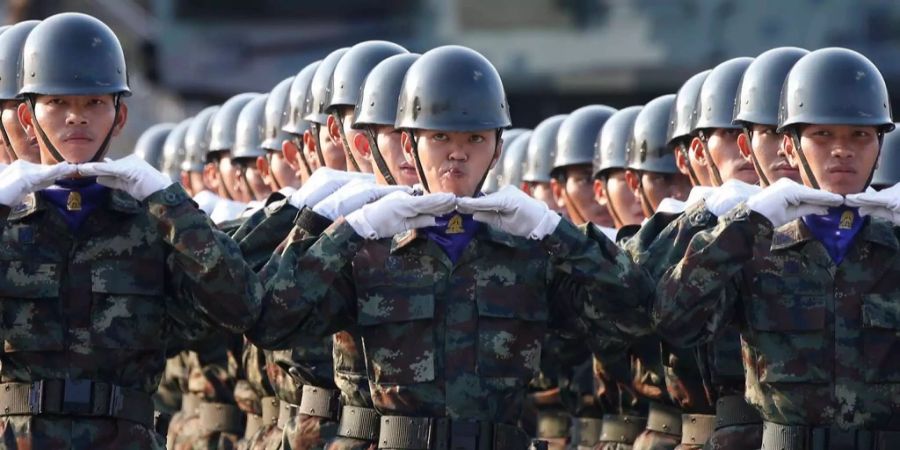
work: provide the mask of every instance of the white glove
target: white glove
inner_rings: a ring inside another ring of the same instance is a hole
[[[175,183],[168,176],[163,174],[148,163],[136,155],[132,155],[115,161],[96,162],[80,164],[76,166],[79,174],[83,176],[97,176],[98,183],[111,188],[124,191],[136,199],[142,201],[151,195],[170,186]]]
[[[827,214],[828,208],[842,205],[845,199],[840,195],[811,188],[797,183],[787,178],[783,178],[748,199],[747,204],[750,209],[764,216],[776,227],[780,226],[798,218],[811,214],[822,215]]]
[[[845,201],[846,205],[852,207],[859,207],[859,214],[882,218],[890,221],[896,224],[900,224],[900,183],[877,192],[868,190],[864,193],[852,194],[847,195]]]
[[[370,181],[357,179],[350,182],[339,189],[334,193],[318,203],[313,207],[313,211],[333,221],[339,217],[344,216],[372,202],[393,192],[402,191],[410,194],[414,191],[408,186],[383,186],[377,185]]]
[[[736,179],[732,179],[727,181],[706,198],[705,203],[706,208],[713,214],[717,216],[721,216],[729,211],[752,196],[762,191],[762,188],[757,185],[752,185]]]
[[[25,196],[31,193],[45,188],[53,184],[56,180],[76,174],[76,169],[74,165],[64,162],[50,166],[35,164],[22,160],[17,160],[0,172],[0,204],[12,207],[21,203]]]
[[[403,191],[396,191],[347,215],[344,218],[357,234],[367,239],[376,239],[387,238],[408,230],[436,225],[436,216],[448,213],[454,210],[457,198],[452,194],[446,193],[427,194],[419,196],[415,196]]]
[[[340,188],[351,181],[361,179],[365,179],[374,180],[374,176],[369,174],[339,171],[327,168],[319,168],[313,174],[303,185],[287,199],[290,204],[298,209],[305,207],[313,207],[318,203],[335,192]]]
[[[457,210],[464,214],[472,214],[475,220],[486,223],[513,235],[539,240],[554,232],[562,217],[549,209],[545,203],[532,198],[520,190],[512,186],[506,186],[498,191],[478,198],[465,197],[457,200]]]

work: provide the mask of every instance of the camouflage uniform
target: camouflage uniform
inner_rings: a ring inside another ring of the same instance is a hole
[[[747,400],[758,409],[766,421],[787,425],[834,426],[844,429],[897,429],[900,364],[892,351],[898,345],[898,305],[893,299],[898,295],[898,229],[891,224],[878,219],[867,219],[842,262],[838,267],[801,219],[775,229],[766,218],[748,209],[744,203],[726,214],[712,231],[697,233],[682,260],[662,277],[653,314],[660,334],[677,346],[695,346],[709,341],[734,324],[741,329]]]
[[[282,347],[299,335],[324,335],[356,325],[362,337],[373,404],[382,416],[381,436],[391,433],[384,428],[393,415],[442,418],[463,423],[493,424],[518,439],[511,429],[520,417],[526,384],[538,371],[542,341],[548,325],[556,329],[579,330],[589,337],[604,336],[602,346],[624,346],[629,335],[649,332],[645,300],[649,286],[629,258],[612,243],[599,236],[601,246],[564,221],[552,235],[541,241],[518,238],[486,226],[480,229],[455,265],[440,247],[416,230],[387,239],[365,241],[340,219],[311,245],[302,233],[292,233],[275,276],[267,282],[267,312],[249,336],[261,346]],[[614,318],[622,318],[627,327],[614,325]],[[441,418],[435,426],[451,425]]]
[[[39,194],[31,194],[8,214],[3,231],[0,258],[5,276],[2,283],[4,352],[0,358],[3,383],[24,385],[42,380],[91,380],[115,385],[152,405],[149,395],[155,391],[164,367],[166,343],[176,315],[197,322],[216,322],[237,333],[254,324],[259,313],[260,284],[244,263],[235,244],[214,230],[205,215],[194,207],[182,187],[174,185],[148,197],[143,204],[120,191],[110,191],[104,204],[95,209],[76,233],[71,231],[58,211]],[[1,448],[164,448],[165,442],[147,423],[105,416],[87,416],[64,412],[60,415],[17,413],[0,418]],[[47,404],[43,410],[69,409]],[[118,418],[127,413],[112,408]],[[102,401],[95,397],[89,403]]]

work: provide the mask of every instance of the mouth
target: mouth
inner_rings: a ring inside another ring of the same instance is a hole
[[[443,176],[453,178],[461,178],[465,176],[465,172],[459,168],[455,167],[446,168],[442,173]]]
[[[67,143],[82,144],[89,143],[93,142],[93,139],[87,136],[81,135],[72,135],[64,138],[63,141]]]
[[[854,168],[845,166],[835,166],[827,169],[827,173],[838,174],[854,174],[858,172]]]
[[[799,169],[791,166],[789,163],[785,162],[781,163],[779,163],[773,166],[772,165],[772,170],[778,172],[799,172]]]

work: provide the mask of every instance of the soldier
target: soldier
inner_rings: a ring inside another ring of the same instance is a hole
[[[194,194],[192,198],[207,215],[211,215],[221,198],[216,193],[216,184],[217,180],[212,174],[205,171],[211,135],[211,122],[220,107],[216,105],[207,107],[200,111],[194,118],[185,135],[185,143],[186,153],[182,168],[182,184],[190,187]]]
[[[900,155],[900,133],[886,133],[876,169],[870,186],[879,191],[892,186],[900,182],[900,161],[898,161],[898,155]]]
[[[563,120],[557,134],[556,152],[551,173],[551,185],[555,198],[561,199],[571,221],[576,225],[591,223],[609,229],[613,223],[604,204],[599,204],[594,200],[592,178],[592,165],[596,139],[604,123],[616,110],[610,107],[601,105],[590,105],[575,110]]]
[[[28,134],[18,119],[18,107],[22,100],[18,96],[23,79],[21,71],[22,63],[22,49],[29,34],[39,22],[34,20],[20,22],[10,27],[0,35],[0,132],[9,152],[10,162],[16,159],[22,159],[36,164],[40,163],[40,154],[36,137]]]
[[[162,156],[164,143],[169,133],[173,130],[176,125],[175,123],[159,123],[148,128],[144,131],[136,142],[134,154],[159,171],[162,167]]]
[[[340,48],[329,53],[317,67],[306,92],[302,119],[308,123],[309,127],[304,133],[303,141],[308,153],[314,152],[318,167],[326,167],[338,170],[347,170],[347,159],[344,153],[343,145],[340,139],[333,139],[327,124],[329,115],[326,110],[327,102],[330,97],[331,81],[336,65],[349,48]]]
[[[640,224],[644,217],[641,205],[634,195],[634,190],[628,187],[626,180],[626,147],[631,138],[635,120],[642,107],[638,106],[631,106],[618,111],[607,120],[598,136],[593,164],[594,178],[594,193],[598,203],[606,204],[608,212],[612,219],[614,228],[618,230],[626,226]]]
[[[256,96],[243,107],[236,122],[235,143],[231,152],[231,160],[236,169],[234,174],[237,178],[236,188],[249,198],[248,207],[249,211],[255,211],[263,207],[272,191],[266,183],[257,167],[257,159],[266,156],[266,152],[261,145],[264,139],[265,107],[268,95],[261,94]]]
[[[695,235],[681,261],[662,276],[653,314],[660,334],[677,346],[694,346],[721,334],[731,323],[741,328],[747,401],[757,409],[764,420],[762,449],[866,449],[891,448],[896,435],[897,365],[889,350],[898,343],[894,321],[897,269],[896,187],[880,193],[862,193],[871,179],[884,131],[893,130],[887,88],[877,68],[865,57],[848,49],[828,48],[811,52],[797,61],[785,79],[780,102],[778,132],[786,133],[781,143],[793,165],[799,167],[803,186],[783,178],[722,216],[714,229]]]
[[[232,97],[221,106],[210,121],[210,141],[204,176],[217,191],[218,196],[223,200],[218,202],[210,217],[215,223],[220,225],[238,218],[250,200],[244,189],[239,182],[240,178],[236,174],[237,167],[232,162],[231,151],[235,144],[236,124],[240,113],[244,106],[260,94],[250,93],[242,93]]]
[[[667,142],[676,149],[676,163],[682,173],[690,178],[692,186],[712,186],[707,170],[698,161],[695,153],[691,151],[691,144],[694,136],[692,128],[695,104],[703,83],[711,70],[707,70],[691,76],[681,87],[676,94],[675,103],[671,112],[667,129]],[[703,189],[697,191],[703,193]]]
[[[488,193],[492,193],[497,191],[501,186],[502,176],[507,153],[503,152],[500,160],[490,171],[483,187],[483,192]],[[504,140],[507,144],[507,146],[512,144],[526,129],[514,128],[504,132]]]
[[[511,124],[500,77],[488,61],[468,48],[449,46],[428,51],[409,68],[401,90],[396,126],[404,130],[400,144],[415,163],[426,195],[416,196],[397,191],[344,216],[311,244],[291,237],[269,286],[267,314],[249,336],[263,346],[282,346],[301,335],[325,335],[354,325],[361,331],[373,404],[381,415],[378,444],[382,448],[524,448],[528,438],[517,426],[526,382],[535,374],[547,325],[609,336],[607,346],[621,345],[623,331],[611,326],[607,314],[628,316],[629,324],[641,321],[639,315],[632,316],[647,293],[642,274],[603,236],[587,237],[541,203],[510,187],[490,195],[474,198],[500,151],[502,129]],[[627,332],[647,332],[638,325]],[[603,302],[593,295],[603,291]]]
[[[278,83],[270,92],[265,105],[265,116],[263,133],[264,139],[261,144],[267,155],[257,158],[256,167],[271,191],[280,193],[285,196],[291,195],[300,185],[303,167],[300,162],[296,152],[286,155],[283,151],[283,144],[290,141],[291,137],[287,131],[282,130],[284,119],[288,111],[288,98],[293,81],[295,77],[291,76]]]
[[[19,121],[38,136],[43,167],[18,160],[1,175],[0,204],[5,205],[3,300],[4,304],[1,409],[4,438],[1,448],[164,448],[163,438],[153,430],[153,403],[151,396],[162,373],[168,336],[177,316],[199,324],[210,322],[239,333],[255,322],[259,312],[259,283],[240,258],[236,246],[210,226],[207,218],[191,203],[185,191],[137,157],[102,162],[111,140],[127,122],[128,108],[121,98],[128,95],[125,59],[117,37],[105,24],[87,15],[70,13],[51,16],[36,26],[24,44],[24,72],[29,74],[20,92],[25,101],[18,109]]]
[[[527,150],[526,167],[523,177],[522,191],[536,199],[544,202],[552,210],[560,214],[565,214],[565,208],[561,199],[556,198],[551,187],[551,172],[557,149],[557,138],[559,127],[567,115],[555,115],[544,120],[535,127]]]
[[[504,152],[500,162],[503,166],[499,181],[499,187],[509,186],[520,187],[522,183],[522,175],[524,171],[526,153],[532,130],[525,130],[508,140],[504,139],[505,142],[509,142]]]
[[[187,130],[191,123],[192,118],[187,118],[177,123],[173,130],[167,135],[163,145],[162,165],[161,172],[170,178],[173,182],[180,182],[182,178],[181,175],[181,166],[186,156],[185,141],[185,137]],[[190,197],[193,193],[188,190],[189,186],[183,186]]]
[[[309,124],[302,117],[306,101],[306,95],[311,81],[321,61],[314,61],[299,71],[292,81],[288,96],[288,101],[281,125],[281,129],[288,134],[288,139],[282,142],[282,150],[285,158],[289,161],[294,161],[302,167],[297,176],[301,184],[305,183],[312,174],[319,166],[319,162],[315,148],[307,147],[304,142],[305,133],[309,128]]]
[[[386,41],[365,41],[352,46],[340,59],[337,63],[330,81],[331,85],[326,103],[328,133],[333,140],[341,143],[347,159],[347,170],[366,173],[373,173],[370,155],[362,153],[368,143],[365,135],[352,129],[354,110],[360,97],[360,89],[364,80],[374,66],[386,58],[408,52],[402,46]]]

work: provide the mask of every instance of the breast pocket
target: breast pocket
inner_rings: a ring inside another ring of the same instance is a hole
[[[862,315],[863,328],[862,333],[864,358],[866,363],[863,369],[865,373],[865,380],[871,382],[900,382],[900,326],[900,297],[895,297],[878,294],[864,295]]]
[[[541,346],[547,329],[548,307],[542,290],[537,286],[520,285],[500,286],[489,283],[476,288],[478,315],[478,347],[477,372],[484,377],[499,377],[530,378],[538,374],[541,355]]]
[[[59,294],[59,276],[57,264],[25,261],[1,261],[0,268],[4,276],[0,281],[0,310],[2,314],[4,352],[37,351],[55,351],[62,350],[64,346],[64,332]]]
[[[435,380],[435,363],[434,318],[435,302],[432,285],[412,286],[378,285],[368,287],[365,293],[360,293],[357,305],[357,321],[362,336],[368,374],[370,379],[379,384],[410,384],[427,382]]]
[[[164,345],[165,334],[164,320],[165,304],[163,295],[164,291],[164,279],[162,262],[155,260],[130,260],[99,261],[94,263],[91,268],[92,305],[91,310],[91,341],[96,348],[121,349],[157,349]]]
[[[825,368],[826,350],[824,335],[826,315],[823,296],[813,295],[784,295],[776,298],[754,297],[751,305],[747,306],[747,315],[752,337],[751,345],[756,348],[756,370],[761,382],[776,383],[824,383],[830,380],[830,372]]]

